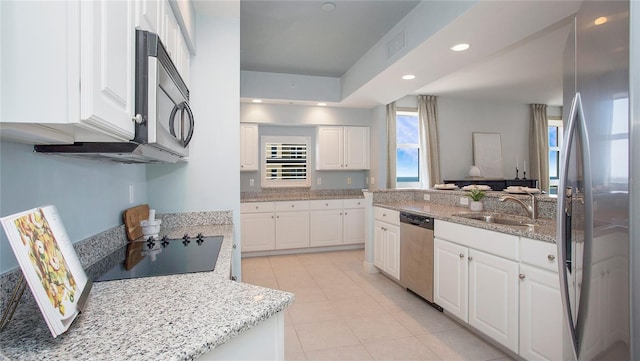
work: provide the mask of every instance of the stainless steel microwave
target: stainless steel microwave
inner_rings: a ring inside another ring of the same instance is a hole
[[[135,137],[128,142],[78,142],[66,145],[34,145],[35,152],[65,155],[87,158],[95,158],[127,163],[173,163],[186,160],[189,154],[189,143],[192,138],[194,129],[194,117],[189,105],[189,90],[176,68],[157,34],[148,31],[136,30],[135,87]]]

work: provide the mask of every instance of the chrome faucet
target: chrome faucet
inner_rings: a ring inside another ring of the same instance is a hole
[[[527,205],[526,203],[519,199],[512,196],[504,196],[499,199],[502,203],[508,200],[513,201],[521,205],[527,212],[531,219],[535,221],[537,218],[537,204],[536,199],[534,194],[524,191],[530,196],[531,200],[531,205]]]

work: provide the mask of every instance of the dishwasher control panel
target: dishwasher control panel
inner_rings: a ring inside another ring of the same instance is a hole
[[[434,229],[434,219],[430,217],[413,214],[404,212],[400,212],[400,222],[410,224],[419,227],[432,230]]]

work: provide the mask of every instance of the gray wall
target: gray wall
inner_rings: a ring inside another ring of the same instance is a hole
[[[241,103],[240,110],[240,116],[241,122],[254,123],[259,123],[259,136],[269,135],[274,136],[306,136],[311,137],[311,189],[321,190],[330,189],[359,189],[366,188],[366,181],[369,171],[315,171],[315,162],[316,125],[339,125],[370,126],[371,120],[371,109],[335,108],[281,104],[265,104]],[[258,171],[240,172],[241,191],[260,191],[261,176]],[[317,184],[317,177],[321,177],[321,185]],[[254,187],[250,186],[250,179],[254,179]],[[351,178],[351,184],[347,184],[347,178]]]
[[[147,203],[147,192],[145,172],[146,165],[127,165],[108,162],[38,154],[33,152],[33,146],[9,142],[0,142],[0,216],[5,216],[48,204],[56,206],[70,238],[74,243],[116,226],[122,224],[122,211],[135,205]],[[4,231],[0,231],[0,274],[19,266],[5,235]],[[134,202],[129,204],[129,184],[134,186]]]

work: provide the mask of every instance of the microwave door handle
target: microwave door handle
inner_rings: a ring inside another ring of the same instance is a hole
[[[192,112],[187,102],[184,102],[183,105],[184,105],[183,110],[183,118],[186,112],[189,122],[188,133],[187,131],[186,138],[183,139],[183,143],[184,147],[187,147],[190,142],[193,135],[195,122],[194,121],[194,117]],[[184,129],[183,131],[183,138],[184,136]],[[183,120],[184,122],[184,117]]]

